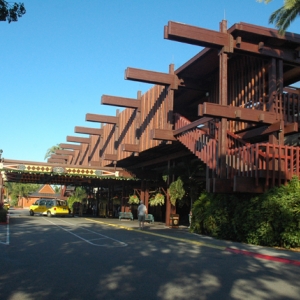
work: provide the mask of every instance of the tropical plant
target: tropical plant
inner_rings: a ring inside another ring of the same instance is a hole
[[[283,6],[272,13],[269,19],[270,24],[271,23],[275,23],[276,28],[278,29],[280,34],[284,34],[286,30],[290,25],[300,14],[300,0],[284,0],[284,2]],[[267,3],[271,2],[273,0],[260,0],[260,2],[264,2]]]
[[[131,195],[130,194],[128,203],[131,204],[139,204],[140,202],[140,201],[137,195]]]
[[[76,188],[72,196],[69,197],[67,201],[68,203],[69,208],[71,208],[73,207],[73,203],[76,202],[82,203],[87,197],[87,194],[84,188],[82,187],[76,187]]]
[[[0,0],[0,21],[6,21],[6,19],[9,23],[13,21],[16,21],[26,13],[26,11],[25,7],[23,3],[13,3],[13,6],[11,3],[4,0]]]
[[[55,154],[56,150],[60,150],[61,148],[58,143],[57,145],[55,145],[49,148],[48,149],[46,153],[44,158],[45,160],[51,157],[52,154]]]
[[[149,199],[149,205],[152,206],[156,206],[160,205],[160,206],[164,205],[165,201],[165,198],[163,194],[159,193],[157,193],[157,194]]]
[[[177,180],[172,182],[169,187],[168,191],[170,196],[170,200],[171,204],[175,206],[177,200],[181,200],[185,194],[185,191],[183,186],[183,182],[179,176],[177,179]]]
[[[174,167],[165,170],[163,176],[163,180],[166,181],[174,175],[176,179],[179,175],[183,183],[183,188],[185,192],[184,196],[178,201],[179,206],[187,205],[191,207],[194,202],[198,197],[204,187],[203,182],[201,179],[201,174],[204,170],[204,166],[202,162],[198,160],[191,160],[187,158],[183,160]]]

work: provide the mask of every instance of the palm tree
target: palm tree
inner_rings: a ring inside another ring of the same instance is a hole
[[[279,30],[279,34],[284,34],[286,30],[295,19],[297,17],[300,15],[300,0],[284,0],[284,4],[283,6],[272,13],[269,19],[269,23],[275,23],[276,28]],[[273,0],[264,0],[265,3],[269,3]],[[262,2],[263,0],[259,1]]]
[[[60,150],[61,148],[58,143],[57,145],[55,145],[49,148],[48,149],[46,153],[44,158],[45,160],[51,157],[52,154],[56,154],[55,153],[56,150]]]

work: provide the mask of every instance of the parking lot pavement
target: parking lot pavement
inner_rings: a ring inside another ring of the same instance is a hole
[[[139,230],[138,220],[133,220],[133,221],[124,219],[120,220],[117,218],[102,218],[85,215],[81,217],[74,216],[77,218],[82,218],[98,224],[100,225],[116,227],[121,229],[138,231],[142,234],[154,235],[200,246],[215,248],[232,253],[233,254],[250,256],[259,259],[274,261],[286,264],[292,264],[300,267],[300,252],[293,251],[282,249],[252,245],[229,241],[216,239],[208,236],[191,233],[187,226],[180,226],[176,228],[167,227],[164,222],[145,223],[145,227],[144,230]],[[9,244],[9,225],[0,225],[0,243],[5,244]],[[11,211],[11,218],[29,216],[28,211],[24,210],[22,211]]]
[[[0,244],[9,244],[9,213],[8,216],[7,220],[8,220],[6,223],[0,223]]]

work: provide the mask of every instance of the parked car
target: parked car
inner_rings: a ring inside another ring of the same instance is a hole
[[[56,216],[67,216],[69,213],[69,209],[66,201],[65,200],[55,199],[38,199],[35,203],[30,206],[30,210],[29,211],[31,217],[35,214],[46,215],[49,217]]]

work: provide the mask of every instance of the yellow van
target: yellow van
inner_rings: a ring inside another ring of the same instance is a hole
[[[4,200],[3,207],[8,210],[10,208],[10,204],[8,202]]]
[[[66,201],[65,200],[55,199],[38,199],[35,203],[31,205],[29,210],[30,216],[34,216],[34,214],[47,215],[48,217],[57,216],[65,216],[69,215],[69,209]]]

